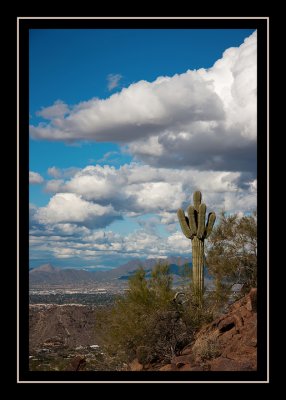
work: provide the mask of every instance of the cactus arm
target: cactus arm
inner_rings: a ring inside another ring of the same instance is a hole
[[[189,227],[191,232],[193,236],[196,235],[197,231],[197,226],[195,218],[195,210],[193,206],[189,206],[187,211],[188,213],[189,223]]]
[[[199,208],[198,219],[198,223],[197,236],[200,240],[201,239],[204,237],[205,229],[205,221],[206,209],[206,205],[204,204],[200,204]]]
[[[181,209],[180,208],[177,212],[177,214],[182,231],[184,234],[188,239],[192,239],[193,235],[189,227],[183,210]]]
[[[212,213],[209,213],[206,227],[205,234],[205,238],[207,238],[209,237],[211,233],[216,219],[216,215],[215,212],[210,212]]]
[[[194,191],[193,197],[194,207],[197,212],[199,212],[199,207],[201,203],[201,200],[202,196],[200,191],[196,191],[195,193]]]

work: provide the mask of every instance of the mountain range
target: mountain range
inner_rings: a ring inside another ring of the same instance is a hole
[[[140,266],[145,269],[147,278],[150,277],[153,269],[158,262],[168,263],[170,267],[170,271],[175,280],[179,278],[181,269],[180,267],[186,264],[191,268],[191,259],[179,257],[172,257],[163,260],[161,259],[149,259],[145,260],[135,259],[131,260],[125,264],[113,269],[105,271],[87,271],[83,269],[79,269],[65,268],[67,269],[57,268],[50,264],[44,264],[38,267],[29,270],[29,278],[30,286],[37,285],[54,285],[77,284],[86,284],[94,282],[113,282],[119,280],[128,280]]]

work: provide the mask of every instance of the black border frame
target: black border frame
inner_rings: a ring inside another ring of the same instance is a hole
[[[18,383],[22,382],[95,383],[129,382],[133,383],[156,382],[164,383],[177,382],[181,383],[204,382],[266,382],[268,378],[267,367],[268,356],[267,337],[267,298],[268,292],[267,275],[267,139],[268,109],[267,105],[268,95],[267,89],[268,75],[268,21],[267,17],[247,18],[198,18],[192,19],[175,17],[171,19],[157,19],[138,19],[125,17],[118,19],[99,19],[85,18],[75,19],[71,17],[55,19],[41,19],[25,17],[19,17],[18,22],[19,41],[18,46],[19,84],[19,113],[18,117],[19,135],[19,158],[18,162],[19,180],[19,228],[18,273],[19,285],[18,300],[19,314],[18,318],[19,332],[18,365],[19,370]],[[29,317],[29,303],[28,299],[29,287],[28,265],[29,255],[29,179],[29,50],[29,29],[124,29],[129,29],[257,29],[258,33],[258,136],[257,148],[258,160],[258,305],[258,371],[177,372],[149,371],[132,372],[118,371],[111,372],[105,371],[94,372],[90,371],[72,372],[29,371],[29,351],[28,347]]]

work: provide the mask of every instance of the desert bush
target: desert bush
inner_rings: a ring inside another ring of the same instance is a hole
[[[136,357],[144,365],[157,360],[167,362],[193,340],[195,333],[203,324],[212,321],[212,312],[207,301],[198,307],[188,287],[182,303],[175,301],[174,297],[175,293],[172,287],[172,278],[169,272],[169,266],[159,263],[152,272],[150,280],[146,279],[146,273],[141,267],[129,281],[129,289],[124,298],[119,299],[114,306],[98,313],[96,329],[101,345],[110,357],[117,358],[122,364],[130,361]]]
[[[137,350],[140,346],[149,349],[145,357],[147,359],[151,353],[156,357],[157,349],[162,347],[159,337],[163,337],[162,332],[162,319],[163,311],[167,313],[175,310],[172,301],[174,294],[171,287],[172,283],[172,278],[169,272],[169,266],[162,264],[158,264],[153,271],[149,280],[146,279],[146,273],[143,268],[140,268],[129,281],[129,289],[124,298],[119,299],[114,306],[108,310],[101,311],[97,316],[97,321],[96,330],[100,332],[101,343],[109,354],[114,354],[119,352],[124,353],[122,360],[128,361],[135,357]],[[171,333],[166,333],[167,338]]]
[[[221,353],[220,349],[217,342],[217,337],[218,333],[215,331],[211,331],[213,332],[208,333],[197,338],[192,350],[194,355],[199,358],[203,361],[218,357]]]

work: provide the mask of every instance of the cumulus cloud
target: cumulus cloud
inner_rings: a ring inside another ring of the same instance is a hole
[[[62,183],[66,190],[73,179],[77,179],[73,187],[78,189],[78,193],[56,193],[46,207],[37,208],[33,205],[30,206],[31,241],[30,246],[34,258],[41,257],[71,260],[82,264],[82,260],[105,265],[124,262],[130,258],[163,257],[171,255],[191,255],[190,241],[186,239],[180,230],[176,214],[176,207],[186,208],[192,200],[193,190],[201,189],[209,211],[213,210],[219,213],[223,209],[229,212],[246,212],[256,208],[256,180],[245,182],[243,189],[236,184],[240,181],[240,173],[212,172],[189,170],[169,170],[131,164],[124,166],[117,170],[111,167],[89,166],[78,173],[74,178]],[[120,216],[124,217],[133,214],[138,225],[131,233],[125,235],[109,230],[100,229]],[[93,181],[85,181],[86,177],[97,179],[102,178],[101,186],[104,196],[99,196]],[[175,186],[179,181],[182,198],[175,199],[179,188]],[[152,201],[148,202],[149,194],[153,190]],[[168,231],[168,235],[161,233],[164,228]],[[122,201],[118,201],[117,196],[121,197]],[[111,188],[110,182],[116,186]],[[116,185],[117,180],[122,183]],[[146,215],[147,211],[152,215]]]
[[[120,143],[137,158],[155,166],[176,167],[191,166],[197,169],[229,170],[236,171],[252,171],[255,175],[256,165],[256,107],[257,65],[256,54],[257,50],[256,31],[239,47],[227,49],[221,58],[210,69],[189,70],[182,74],[171,77],[159,77],[153,82],[139,81],[104,100],[94,98],[73,107],[66,116],[51,116],[49,122],[30,127],[31,136],[40,139],[72,141],[79,140],[111,141]]]
[[[79,195],[72,193],[59,193],[51,198],[47,206],[38,209],[34,216],[39,223],[44,224],[72,223],[89,227],[100,228],[107,225],[116,219],[120,218],[111,205],[105,207],[82,199]]]
[[[218,213],[223,209],[229,212],[246,212],[256,208],[256,180],[248,180],[247,175],[242,181],[242,174],[237,172],[187,170],[158,168],[131,163],[117,169],[110,166],[89,166],[79,171],[71,178],[56,183],[55,188],[61,192],[53,195],[47,206],[38,208],[33,205],[30,206],[31,244],[32,259],[44,257],[72,261],[76,263],[88,262],[114,265],[115,261],[120,264],[131,258],[164,257],[171,255],[190,255],[190,244],[180,230],[175,210],[179,207],[186,208],[192,201],[192,193],[198,189],[203,191],[203,201],[208,205],[208,211],[214,210]],[[133,216],[138,225],[131,233],[125,235],[102,229],[118,217]],[[52,184],[57,180],[51,180]]]
[[[119,86],[120,80],[122,79],[122,75],[118,74],[108,74],[107,79],[107,86],[109,91],[113,90],[114,89]]]
[[[224,208],[228,211],[250,211],[256,207],[256,181],[249,180],[249,175],[238,172],[216,171],[203,171],[192,169],[176,169],[158,168],[133,163],[124,165],[117,169],[112,166],[88,166],[77,172],[70,180],[49,180],[46,185],[46,190],[53,192],[73,193],[88,201],[92,201],[103,206],[112,205],[115,210],[123,215],[141,215],[147,213],[157,213],[161,218],[163,223],[170,224],[175,223],[175,212],[180,207],[186,207],[192,200],[192,193],[197,190],[201,190],[208,206],[217,210]]]
[[[42,124],[37,127],[31,127],[31,135],[38,138],[57,140],[69,140],[86,139],[101,141],[121,141],[126,142],[148,136],[166,129],[171,126],[178,123],[183,119],[200,120],[200,115],[204,120],[223,119],[223,105],[218,97],[214,92],[210,83],[208,83],[194,71],[189,71],[185,74],[177,75],[171,78],[158,78],[155,82],[140,81],[117,93],[105,100],[93,99],[77,107],[64,119],[52,119],[49,125]]]
[[[37,172],[29,171],[29,183],[32,184],[40,184],[44,182],[44,180],[42,176],[38,173]]]
[[[90,230],[86,228],[86,232],[82,232],[80,236],[71,236],[68,228],[68,234],[56,235],[55,232],[48,234],[32,232],[30,238],[30,246],[33,251],[49,253],[50,257],[71,259],[77,258],[83,260],[97,261],[108,265],[108,260],[112,259],[116,259],[119,264],[123,260],[137,257],[144,258],[148,255],[149,258],[165,258],[170,255],[185,255],[190,256],[191,247],[189,241],[185,238],[181,232],[177,231],[168,237],[163,238],[157,233],[143,229],[139,229],[128,235],[123,235],[110,231],[96,230]]]

